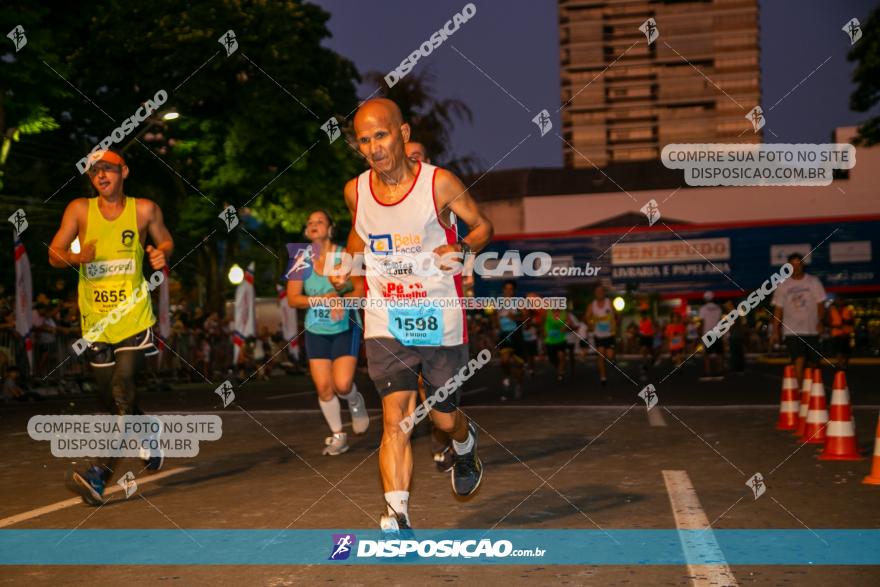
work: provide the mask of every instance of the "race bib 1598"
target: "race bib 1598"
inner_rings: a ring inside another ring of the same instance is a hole
[[[388,324],[389,332],[402,344],[409,346],[441,346],[443,338],[443,314],[441,309],[428,306],[418,306],[420,307],[394,308],[388,309]]]

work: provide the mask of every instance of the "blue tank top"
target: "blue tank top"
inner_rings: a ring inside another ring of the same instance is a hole
[[[347,331],[351,326],[351,321],[361,324],[359,313],[355,310],[347,310],[341,320],[332,320],[331,315],[331,308],[311,307],[307,309],[305,320],[305,327],[307,331],[315,334],[332,335]],[[303,282],[303,294],[309,296],[317,296],[336,291],[327,277],[317,273],[312,265],[307,271],[307,276]],[[340,252],[336,247],[332,253],[335,262],[339,258]]]

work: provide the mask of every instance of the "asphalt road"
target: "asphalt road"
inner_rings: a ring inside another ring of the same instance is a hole
[[[713,529],[819,529],[880,528],[880,488],[861,484],[871,461],[829,462],[816,460],[816,447],[797,443],[791,434],[774,430],[781,378],[779,367],[750,365],[750,373],[714,383],[699,383],[698,357],[674,373],[667,363],[648,373],[661,401],[649,414],[637,394],[643,385],[637,365],[621,366],[606,387],[598,387],[593,366],[578,363],[574,374],[559,384],[546,368],[527,383],[522,400],[500,400],[499,369],[489,366],[467,383],[462,404],[480,428],[485,477],[480,491],[468,501],[453,497],[448,477],[434,470],[424,432],[414,439],[415,476],[409,511],[415,528],[581,529],[680,529],[691,515],[704,516]],[[337,458],[320,456],[326,431],[307,377],[277,377],[264,382],[253,379],[235,388],[236,403],[224,409],[212,389],[221,382],[181,385],[167,391],[141,394],[146,413],[220,413],[223,423],[222,439],[202,443],[197,457],[167,460],[163,477],[151,482],[136,459],[124,463],[142,482],[131,498],[115,492],[108,504],[96,510],[75,502],[41,514],[38,509],[70,499],[61,481],[66,470],[84,463],[52,457],[46,442],[33,441],[26,433],[27,419],[36,414],[88,413],[96,408],[93,398],[78,396],[0,408],[0,448],[5,456],[0,471],[0,528],[7,529],[171,529],[246,529],[375,528],[383,506],[376,457],[381,431],[375,394],[362,372],[357,379],[375,418],[367,434],[353,439],[351,451]],[[153,585],[446,584],[460,582],[487,584],[694,585],[711,583],[701,569],[682,566],[558,566],[554,565],[472,566],[177,566],[157,564],[146,566],[9,566],[0,573],[1,585]],[[743,585],[880,585],[880,566],[731,566],[724,577]],[[872,383],[877,367],[853,367],[849,377],[860,447],[866,454],[872,450],[880,396]],[[676,512],[676,502],[687,496],[672,478],[690,482],[696,502]],[[757,471],[763,475],[768,490],[756,500],[746,482]]]

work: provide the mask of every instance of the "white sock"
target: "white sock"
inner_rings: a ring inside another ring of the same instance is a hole
[[[405,515],[408,521],[408,503],[409,491],[392,491],[384,493],[389,515],[394,516],[396,513]]]
[[[461,455],[468,453],[473,447],[474,443],[474,439],[473,435],[468,431],[468,436],[465,442],[461,443],[453,439],[453,447],[456,454]]]
[[[342,423],[340,402],[335,394],[332,399],[328,401],[319,400],[321,410],[331,430],[334,434],[343,431]]]
[[[348,394],[344,395],[337,396],[348,402],[354,401],[358,399],[359,393],[356,384],[352,382],[351,388]]]

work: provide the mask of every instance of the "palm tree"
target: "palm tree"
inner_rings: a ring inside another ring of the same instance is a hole
[[[471,110],[463,101],[453,98],[439,100],[434,97],[434,82],[436,78],[427,68],[418,73],[411,72],[389,89],[382,73],[375,71],[368,72],[364,77],[367,84],[375,84],[380,88],[379,95],[393,100],[401,109],[405,121],[409,123],[412,129],[412,139],[424,145],[432,161],[452,170],[459,175],[471,175],[476,171],[479,162],[473,155],[455,156],[450,149],[450,131],[458,121],[472,123],[473,117]]]

